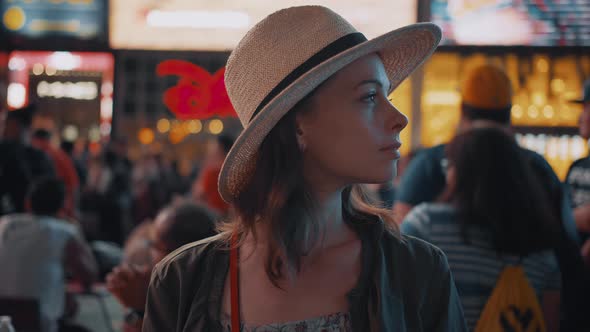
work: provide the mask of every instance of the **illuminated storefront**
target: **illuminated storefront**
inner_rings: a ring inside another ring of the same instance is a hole
[[[590,76],[590,4],[579,3],[546,7],[528,3],[503,5],[498,2],[483,1],[477,5],[468,6],[467,2],[433,0],[430,9],[430,19],[443,27],[445,37],[440,48],[424,68],[420,113],[421,121],[420,131],[421,146],[431,146],[447,142],[452,138],[460,117],[460,95],[459,90],[461,79],[471,67],[484,63],[493,63],[504,68],[510,77],[515,93],[513,102],[512,119],[519,143],[544,155],[559,176],[563,179],[572,162],[587,154],[587,143],[577,135],[577,124],[581,106],[567,102],[580,96],[583,81]],[[505,19],[513,20],[510,25]],[[579,7],[574,12],[572,6]]]
[[[114,60],[112,55],[108,53],[17,51],[10,53],[8,61],[8,75],[7,104],[10,109],[15,109],[33,103],[37,106],[38,112],[35,125],[41,126],[60,132],[63,137],[69,140],[74,140],[78,138],[86,138],[95,142],[110,135],[113,106],[113,88]]]
[[[5,97],[7,109],[16,109],[32,103],[37,104],[38,114],[33,125],[46,127],[65,139],[72,140],[79,138],[97,141],[107,138],[111,132],[114,68],[114,56],[109,52],[107,26],[108,0],[0,0],[0,33],[3,48],[7,51]]]

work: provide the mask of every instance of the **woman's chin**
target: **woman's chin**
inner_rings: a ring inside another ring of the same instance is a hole
[[[367,181],[363,181],[363,183],[378,184],[380,184],[392,181],[396,176],[397,172],[397,168],[394,168],[386,172],[377,173],[373,174],[365,179]]]

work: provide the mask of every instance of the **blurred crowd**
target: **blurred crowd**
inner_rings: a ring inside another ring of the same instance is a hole
[[[181,175],[177,163],[152,153],[134,161],[129,160],[126,140],[114,137],[97,153],[74,142],[61,141],[48,130],[31,127],[35,106],[0,114],[0,289],[0,305],[5,298],[36,302],[40,315],[39,324],[43,331],[84,331],[70,322],[76,311],[75,297],[68,293],[68,284],[76,283],[89,290],[93,283],[102,283],[126,309],[124,331],[140,331],[152,268],[169,253],[186,244],[215,235],[217,223],[231,216],[231,210],[218,193],[217,180],[223,162],[233,143],[232,137],[221,135],[209,141],[205,158],[188,177]],[[574,164],[566,181],[562,184],[542,156],[517,146],[510,125],[510,109],[512,94],[509,81],[503,72],[492,66],[483,66],[467,77],[463,92],[462,120],[455,138],[448,144],[415,151],[399,160],[397,177],[390,183],[366,186],[375,203],[394,209],[403,233],[421,238],[441,248],[447,255],[463,305],[469,329],[473,329],[503,267],[507,264],[521,264],[535,291],[542,299],[547,326],[561,326],[561,331],[579,331],[589,326],[584,310],[587,306],[590,284],[588,265],[590,261],[589,219],[590,189],[588,157]],[[585,139],[590,138],[590,92],[586,92],[580,130]]]
[[[215,222],[227,217],[229,208],[217,193],[217,177],[226,154],[232,146],[233,138],[226,135],[217,136],[208,142],[205,156],[189,175],[181,175],[176,162],[167,160],[160,154],[147,154],[138,160],[132,161],[128,158],[127,143],[124,139],[115,137],[97,151],[76,142],[62,141],[50,131],[43,128],[31,128],[37,107],[32,106],[0,114],[0,260],[0,308],[6,311],[6,306],[20,300],[34,303],[40,312],[38,324],[45,331],[83,331],[83,327],[70,323],[78,310],[75,297],[67,291],[73,283],[89,291],[94,283],[104,283],[114,296],[130,310],[126,313],[127,330],[134,326],[133,316],[142,311],[151,271],[154,265],[167,254],[182,245],[215,234]]]

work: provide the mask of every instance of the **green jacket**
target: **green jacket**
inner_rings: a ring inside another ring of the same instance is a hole
[[[362,241],[362,270],[358,285],[348,294],[353,331],[394,332],[414,331],[437,332],[449,331],[458,332],[467,331],[460,302],[446,257],[440,249],[413,237],[393,234],[385,229],[382,223],[366,223],[353,225]],[[229,254],[228,245],[220,235],[184,246],[172,253],[156,266],[153,272],[147,299],[146,314],[143,325],[143,332],[162,331],[221,331],[220,316],[225,281],[229,267]]]

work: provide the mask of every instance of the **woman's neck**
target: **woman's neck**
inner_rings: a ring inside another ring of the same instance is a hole
[[[315,246],[327,247],[331,247],[345,242],[351,238],[351,231],[343,220],[342,211],[342,202],[341,191],[328,192],[316,191],[312,193],[314,204],[312,215],[308,218],[313,218],[318,224],[319,237],[318,235],[319,243]],[[269,231],[269,225],[265,223],[258,223],[255,228],[259,244],[266,245],[264,243]],[[300,222],[311,222],[308,220],[303,220]]]
[[[319,244],[323,247],[331,247],[350,240],[351,235],[351,231],[344,221],[342,213],[342,194],[340,190],[331,192],[317,190],[311,194],[315,202],[315,207],[313,213],[313,218],[316,218],[319,225]]]

